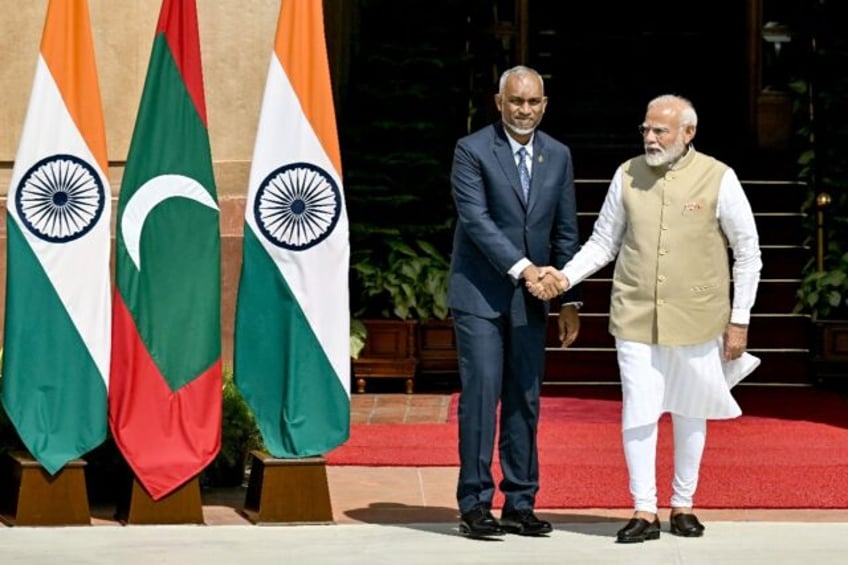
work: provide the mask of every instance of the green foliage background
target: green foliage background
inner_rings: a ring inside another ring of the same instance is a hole
[[[797,294],[798,302],[796,310],[810,313],[816,319],[848,319],[848,73],[848,40],[843,27],[848,10],[843,2],[810,2],[808,38],[810,47],[808,63],[803,70],[804,78],[791,84],[791,88],[796,96],[795,111],[799,124],[798,131],[802,146],[798,163],[800,167],[799,177],[809,186],[804,210],[807,214],[808,244],[812,250],[816,251],[817,199],[822,193],[829,196],[830,204],[824,208],[824,226],[825,242],[823,271],[818,271],[814,254],[805,268],[802,282]]]

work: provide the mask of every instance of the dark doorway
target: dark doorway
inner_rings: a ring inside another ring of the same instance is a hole
[[[646,103],[656,95],[670,93],[682,95],[692,100],[699,115],[699,125],[696,146],[702,151],[734,164],[743,158],[747,141],[748,105],[748,64],[746,50],[746,3],[735,0],[715,0],[698,8],[694,15],[685,15],[679,2],[656,0],[650,3],[601,0],[567,4],[554,0],[534,0],[528,3],[528,64],[543,72],[550,101],[543,128],[568,143],[575,154],[576,174],[583,178],[605,178],[610,176],[619,162],[641,151],[641,140],[635,128],[643,119]]]

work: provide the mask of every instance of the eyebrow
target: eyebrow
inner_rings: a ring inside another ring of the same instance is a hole
[[[518,102],[523,103],[523,102],[536,103],[540,103],[544,98],[544,96],[540,97],[526,98],[522,98],[518,96],[508,96],[507,99],[510,102],[514,103]]]

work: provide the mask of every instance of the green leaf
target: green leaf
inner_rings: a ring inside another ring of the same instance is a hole
[[[350,354],[353,359],[357,359],[364,347],[367,336],[367,329],[364,323],[360,320],[355,318],[351,318],[350,323]]]
[[[374,304],[356,311],[359,316],[366,310],[379,311],[386,315],[390,313],[401,319],[428,319],[435,316],[443,320],[447,315],[447,281],[449,261],[432,243],[416,239],[414,247],[399,239],[388,239],[382,243],[389,249],[388,254],[370,253],[352,268],[362,291]]]

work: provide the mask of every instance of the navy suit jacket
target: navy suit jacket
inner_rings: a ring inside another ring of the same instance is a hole
[[[459,140],[456,146],[451,176],[452,190],[458,215],[454,238],[448,296],[449,307],[487,318],[495,318],[510,311],[517,286],[525,282],[513,280],[507,271],[524,256],[537,266],[552,265],[560,269],[576,252],[579,245],[572,160],[568,147],[541,131],[535,131],[533,143],[533,162],[528,201],[524,202],[514,156],[503,126],[497,122]],[[572,289],[562,298],[565,302],[579,300],[579,290]],[[545,309],[547,304],[527,297],[527,307]]]

